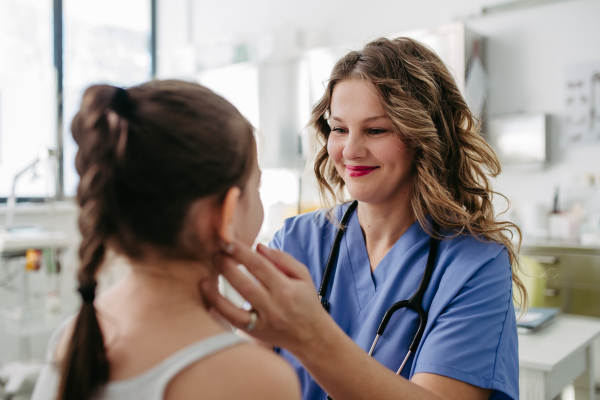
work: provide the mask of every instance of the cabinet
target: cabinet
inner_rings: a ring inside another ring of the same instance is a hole
[[[521,253],[537,261],[543,265],[545,272],[543,279],[545,280],[544,305],[548,307],[558,307],[565,313],[600,317],[600,248],[551,243],[526,243],[522,248]]]
[[[537,243],[525,242],[521,249],[521,253],[538,262],[544,267],[544,275],[537,279],[544,279],[545,285],[543,305],[547,307],[559,307],[563,313],[589,316],[600,318],[600,247],[584,246],[573,244],[546,242]],[[595,373],[596,391],[600,386],[600,339],[596,339],[593,347],[595,363],[594,369]],[[575,382],[576,388],[587,385],[578,380]]]

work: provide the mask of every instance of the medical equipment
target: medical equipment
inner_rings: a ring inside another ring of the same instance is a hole
[[[65,250],[74,244],[75,238],[69,238],[64,232],[47,229],[39,225],[22,225],[23,219],[15,221],[15,214],[18,182],[31,172],[34,178],[41,177],[46,178],[47,204],[39,207],[49,213],[43,216],[52,220],[55,212],[55,197],[53,193],[56,186],[56,151],[49,149],[44,149],[37,158],[15,174],[6,210],[6,225],[0,228],[0,298],[0,330],[18,339],[18,359],[0,366],[0,399],[30,398],[37,378],[45,363],[43,359],[39,360],[33,359],[32,337],[42,334],[47,334],[55,330],[72,312],[71,308],[64,309],[60,293],[60,283],[61,261]]]
[[[405,300],[394,303],[386,312],[377,330],[375,339],[369,352],[369,356],[372,356],[375,347],[393,314],[398,310],[403,308],[407,308],[411,309],[417,313],[419,317],[419,328],[400,367],[396,375],[400,375],[410,356],[416,350],[423,335],[427,321],[427,314],[421,304],[435,267],[435,261],[440,241],[436,237],[439,230],[438,226],[433,222],[433,236],[430,244],[428,257],[424,273],[418,288],[409,300]],[[353,201],[344,214],[341,220],[340,226],[337,231],[332,248],[327,261],[321,284],[318,291],[319,299],[325,309],[329,312],[329,302],[324,298],[330,281],[331,274],[339,252],[339,247],[349,220],[358,205],[358,201]]]
[[[38,177],[37,170],[38,165],[46,163],[49,163],[53,184],[56,185],[57,167],[57,154],[56,150],[46,148],[41,151],[36,159],[14,175],[10,195],[7,200],[5,227],[8,228],[12,227],[14,214],[16,203],[16,189],[18,181],[23,177],[25,173],[32,171],[34,179]]]

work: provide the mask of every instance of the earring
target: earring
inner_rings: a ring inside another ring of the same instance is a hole
[[[221,247],[222,245],[222,250],[227,254],[232,254],[235,249],[235,244],[231,242],[222,242]]]

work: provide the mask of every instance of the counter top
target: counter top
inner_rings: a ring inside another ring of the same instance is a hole
[[[600,336],[600,319],[589,317],[566,315],[562,314],[556,317],[550,324],[539,331],[529,334],[519,334],[519,363],[521,367],[545,371],[552,371],[571,354],[590,344],[596,337]]]

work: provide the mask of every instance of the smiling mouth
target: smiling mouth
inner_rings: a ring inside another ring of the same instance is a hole
[[[346,169],[349,176],[352,177],[360,177],[368,174],[374,171],[380,167],[374,166],[352,166],[346,165]]]

